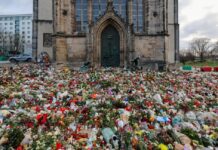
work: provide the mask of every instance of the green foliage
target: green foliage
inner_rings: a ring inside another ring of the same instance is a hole
[[[113,108],[112,104],[110,103],[102,102],[98,104],[97,107],[97,108],[101,108],[108,109]]]
[[[9,94],[5,92],[5,93],[2,94],[2,99],[5,99],[3,98],[8,99],[9,98]]]
[[[22,131],[18,128],[13,128],[15,129],[11,129],[8,134],[8,138],[9,142],[8,141],[9,146],[8,144],[9,147],[17,148],[20,144],[22,141],[24,137],[24,135]]]
[[[56,139],[55,137],[51,135],[44,134],[40,136],[39,139],[33,141],[33,144],[30,146],[32,146],[31,149],[36,150],[36,149],[38,150],[42,150],[46,149],[53,148],[55,147]]]
[[[89,80],[92,81],[96,81],[100,79],[100,75],[99,74],[95,72],[96,73],[91,73],[90,76]]]
[[[21,99],[22,97],[22,95],[17,94],[13,96],[15,97],[13,98]]]
[[[129,96],[128,99],[129,102],[135,102],[137,98],[133,96]]]
[[[130,125],[132,126],[139,121],[138,117],[137,117],[134,115],[130,115],[129,120]]]
[[[107,80],[102,80],[104,81],[100,81],[101,87],[103,88],[107,88],[112,86],[113,85],[111,81]]]
[[[139,143],[137,145],[136,150],[146,150],[147,149],[145,143],[141,141],[139,141]]]
[[[211,60],[207,60],[203,62],[197,61],[198,62],[190,61],[185,64],[188,65],[197,66],[200,67],[205,66],[209,66],[213,67],[218,66],[218,61],[217,60],[215,61]]]
[[[115,127],[115,120],[114,120],[111,118],[110,117],[108,113],[106,112],[105,112],[101,115],[103,116],[101,121],[101,125],[103,129],[104,128],[108,127],[112,129]]]
[[[179,143],[181,143],[180,139],[178,137],[173,130],[167,130],[167,132],[170,136],[170,138],[171,136],[173,140]]]
[[[119,112],[115,111],[117,112],[110,113],[110,118],[113,120],[115,120],[119,118],[120,116]]]
[[[82,89],[85,88],[87,88],[87,84],[85,83],[81,83],[80,86]]]
[[[181,134],[182,133],[188,136],[190,139],[198,141],[201,145],[202,143],[202,142],[200,138],[201,137],[199,137],[197,132],[189,128],[185,128],[181,130]]]
[[[78,104],[76,105],[80,106],[84,106],[86,103],[86,101],[80,101],[76,103]]]
[[[113,104],[114,107],[117,108],[125,108],[126,106],[126,104],[125,104],[120,100],[116,101],[114,101]]]
[[[48,136],[43,137],[43,141],[45,142],[46,147],[52,147],[54,145],[55,141],[55,140],[52,136],[46,135]]]
[[[212,146],[212,142],[209,138],[203,137],[201,139],[202,143],[205,147]]]
[[[123,135],[123,139],[125,143],[126,147],[129,147],[131,143],[131,139],[132,135],[130,132],[125,132]]]

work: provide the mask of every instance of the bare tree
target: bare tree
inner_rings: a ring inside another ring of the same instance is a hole
[[[192,52],[189,51],[189,52],[184,53],[180,54],[180,62],[184,64],[189,61],[193,61],[195,58],[195,57]]]
[[[218,41],[216,41],[213,45],[213,47],[210,53],[211,57],[214,58],[218,57]]]
[[[11,34],[9,37],[11,45],[9,46],[11,46],[11,50],[14,51],[21,51],[22,42],[23,42],[21,39],[21,38],[20,34]]]
[[[4,49],[4,39],[5,41],[4,31],[1,27],[0,29],[0,42],[1,40],[0,50],[3,51]]]
[[[1,50],[4,54],[8,54],[7,53],[10,48],[11,43],[10,38],[11,40],[11,35],[2,28],[0,30],[0,39],[1,43],[0,48]]]
[[[191,51],[192,49],[194,53],[195,54],[200,57],[200,61],[204,61],[205,57],[206,54],[210,51],[211,47],[210,39],[208,38],[196,38],[192,40],[190,44]]]
[[[0,47],[0,51],[7,55],[11,53],[19,53],[23,51],[23,41],[19,33],[11,33],[11,32],[6,34],[4,30],[2,29],[0,29],[0,40],[1,42]]]
[[[1,27],[0,28],[0,51],[7,55],[8,54],[12,52],[12,53],[16,53],[23,52],[24,50],[25,41],[24,40],[21,36],[20,33],[14,33],[5,31],[5,29]]]

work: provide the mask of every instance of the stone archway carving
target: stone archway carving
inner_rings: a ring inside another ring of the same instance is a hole
[[[94,66],[96,66],[100,67],[101,65],[101,36],[102,32],[106,27],[110,25],[116,28],[116,29],[119,33],[120,37],[120,66],[122,67],[127,65],[127,34],[127,30],[124,23],[121,20],[113,11],[109,11],[111,12],[107,12],[102,18],[97,21],[92,30],[93,35],[92,40],[93,38],[92,48],[93,46],[91,55]]]

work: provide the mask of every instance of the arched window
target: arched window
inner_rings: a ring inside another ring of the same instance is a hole
[[[125,0],[114,0],[113,3],[115,10],[125,21],[127,17],[127,1]]]
[[[143,21],[144,23],[143,14],[143,0],[133,0],[133,15],[134,31],[137,32],[143,32]]]
[[[88,25],[88,17],[87,13],[88,5],[87,0],[76,0],[76,21],[77,31],[84,32],[86,32]]]
[[[107,0],[93,0],[93,20],[96,21],[99,17],[101,15],[105,12],[107,5]]]

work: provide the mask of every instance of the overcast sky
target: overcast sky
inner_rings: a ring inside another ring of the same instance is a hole
[[[191,39],[195,37],[207,37],[212,39],[212,41],[218,40],[218,0],[179,0],[179,16],[180,22],[179,20],[180,28],[180,49],[187,48],[188,44]],[[32,0],[0,0],[0,15],[5,14],[21,14],[32,13]]]
[[[180,23],[179,21],[180,27],[180,48],[187,48],[188,46],[189,41],[193,38],[198,37],[206,37],[212,39],[212,41],[218,40],[218,8],[217,10],[218,4],[218,0],[179,0],[179,7],[180,7],[179,11],[179,15]]]

